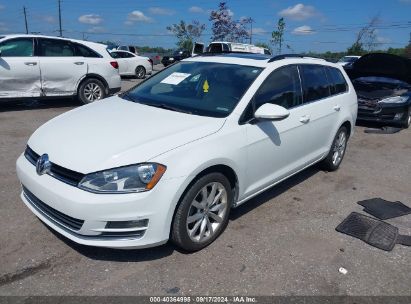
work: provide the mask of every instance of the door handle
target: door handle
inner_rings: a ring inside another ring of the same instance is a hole
[[[305,124],[309,122],[310,120],[310,116],[306,115],[302,116],[299,120],[300,122]]]
[[[33,66],[37,65],[37,62],[25,62],[24,64],[29,66]]]
[[[79,65],[83,65],[85,63],[83,62],[74,62],[74,64]]]
[[[337,105],[332,108],[336,111],[340,111],[341,107],[338,105]]]

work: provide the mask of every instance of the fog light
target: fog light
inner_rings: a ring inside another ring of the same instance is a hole
[[[402,119],[402,118],[404,114],[405,113],[396,113],[394,117],[394,120],[398,120]]]
[[[148,219],[144,219],[142,220],[122,221],[108,221],[105,228],[110,229],[116,229],[135,228],[140,228],[147,227],[148,225]]]

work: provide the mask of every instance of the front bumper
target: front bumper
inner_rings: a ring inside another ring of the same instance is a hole
[[[156,246],[164,243],[168,240],[173,213],[176,202],[172,201],[182,179],[176,178],[165,181],[161,180],[153,190],[141,193],[123,194],[96,194],[88,192],[62,182],[48,175],[37,175],[35,167],[22,154],[17,161],[17,174],[24,190],[21,195],[21,199],[32,212],[46,224],[54,230],[73,241],[80,244],[93,246],[115,248],[142,248]],[[140,221],[148,223],[143,227],[120,229],[114,229],[106,228],[108,222]]]
[[[404,105],[403,104],[399,105],[389,104],[384,105],[373,108],[362,106],[359,105],[357,117],[357,121],[363,121],[377,123],[386,126],[398,127],[402,127],[408,118],[408,111],[410,106],[408,103]]]

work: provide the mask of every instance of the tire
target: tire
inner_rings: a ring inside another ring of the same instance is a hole
[[[334,139],[330,150],[328,154],[325,159],[320,162],[320,166],[323,170],[330,171],[336,171],[339,167],[344,157],[346,150],[348,139],[348,131],[346,127],[342,126],[338,131]]]
[[[233,192],[227,178],[222,173],[210,173],[196,180],[188,189],[176,209],[173,220],[171,234],[171,239],[174,244],[186,251],[192,252],[200,250],[212,243],[224,230],[228,224],[230,212],[233,200]],[[214,197],[212,194],[214,190]],[[217,201],[214,200],[218,197]]]
[[[137,66],[135,70],[135,74],[138,79],[144,79],[146,75],[146,69],[142,66]]]
[[[99,80],[95,78],[88,78],[83,81],[80,85],[78,91],[78,97],[80,101],[84,104],[86,104],[99,100],[104,99],[106,96],[106,88],[104,84]]]
[[[411,123],[411,106],[408,110],[407,114],[407,118],[406,119],[403,123],[402,128],[407,129],[410,127]]]

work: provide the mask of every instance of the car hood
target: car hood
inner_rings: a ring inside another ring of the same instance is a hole
[[[191,142],[210,135],[216,132],[223,126],[226,119],[222,118],[213,118],[193,115],[157,108],[127,101],[115,96],[102,101],[81,107],[63,114],[51,120],[36,130],[29,140],[28,145],[38,154],[48,153],[50,161],[68,169],[85,174],[110,168],[148,161],[156,156]]]
[[[352,80],[356,79],[360,77],[367,77],[371,76],[392,78],[393,79],[397,79],[411,84],[411,60],[406,58],[394,55],[381,53],[372,53],[363,56],[352,64],[349,69],[346,70],[348,75]]]

